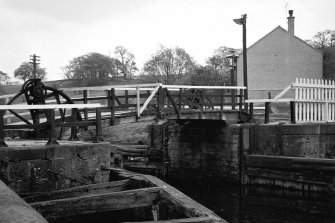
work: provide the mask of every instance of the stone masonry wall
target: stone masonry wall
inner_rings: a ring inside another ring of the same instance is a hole
[[[39,192],[63,189],[87,184],[107,182],[109,178],[109,171],[103,171],[100,167],[110,167],[110,148],[109,143],[98,143],[96,144],[91,143],[87,144],[73,144],[47,147],[43,146],[37,146],[11,147],[1,148],[0,153],[0,179],[16,192],[21,193]]]
[[[157,148],[161,148],[166,156],[165,160],[169,161],[168,172],[168,176],[173,177],[211,177],[222,176],[230,177],[234,179],[238,179],[238,160],[239,136],[240,130],[239,125],[227,125],[224,121],[210,120],[171,120],[163,124],[156,124],[151,126],[150,137],[151,147]]]
[[[322,124],[275,124],[271,125],[267,124],[261,125],[250,125],[250,136],[249,134],[250,142],[250,154],[281,156],[297,157],[316,158],[324,158],[335,159],[335,124],[327,123]]]

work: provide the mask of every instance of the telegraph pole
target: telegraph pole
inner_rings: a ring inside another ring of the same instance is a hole
[[[40,56],[38,56],[35,54],[31,55],[30,56],[30,64],[34,65],[33,66],[33,78],[36,79],[37,75],[37,67],[39,63],[40,59]]]

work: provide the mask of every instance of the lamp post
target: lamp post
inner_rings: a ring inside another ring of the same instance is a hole
[[[248,15],[244,14],[238,19],[233,19],[234,22],[239,25],[242,25],[243,29],[243,65],[243,75],[244,85],[247,89],[246,88],[245,93],[244,95],[246,101],[248,98],[248,87],[247,70],[247,57],[246,40],[246,20],[247,16]],[[245,105],[245,107],[247,111],[247,107]]]
[[[236,73],[237,67],[237,60],[238,56],[234,53],[236,52],[232,50],[232,51],[229,52],[232,54],[226,57],[227,58],[229,59],[229,67],[231,67],[230,72],[231,70],[231,86],[235,86],[236,84],[236,75],[237,71]]]

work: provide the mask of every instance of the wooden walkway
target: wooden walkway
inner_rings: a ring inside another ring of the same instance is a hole
[[[4,129],[20,129],[24,128],[33,129],[37,132],[37,137],[43,129],[49,130],[49,140],[51,144],[56,143],[56,139],[54,131],[55,127],[71,127],[71,138],[75,139],[79,127],[87,127],[91,125],[96,126],[97,132],[96,141],[98,141],[101,134],[101,128],[104,126],[111,126],[144,120],[163,119],[201,119],[224,120],[228,123],[237,123],[248,119],[247,109],[244,98],[245,87],[231,86],[196,86],[174,85],[164,85],[158,84],[125,85],[109,86],[103,86],[79,88],[63,89],[58,90],[60,95],[54,92],[46,93],[46,97],[45,104],[27,104],[25,95],[8,95],[0,96],[0,99],[5,99],[7,105],[0,105],[0,144],[4,147]],[[62,93],[66,93],[66,98]],[[55,96],[54,100],[51,96]]]

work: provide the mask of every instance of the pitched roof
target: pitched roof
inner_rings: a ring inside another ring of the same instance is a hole
[[[249,49],[256,45],[268,36],[277,30],[285,31],[284,32],[288,35],[292,35],[290,34],[283,28],[279,25],[267,34],[261,38],[253,44],[246,49]],[[309,47],[322,54],[322,51],[321,51],[306,43],[305,41],[294,35],[293,35],[295,38]],[[242,51],[241,55],[243,53]]]

